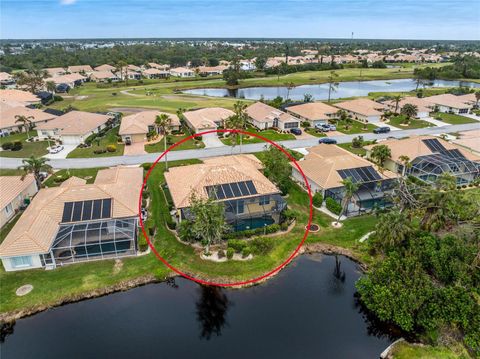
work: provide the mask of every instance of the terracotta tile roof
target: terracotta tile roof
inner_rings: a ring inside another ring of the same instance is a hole
[[[379,116],[383,113],[381,111],[387,108],[387,106],[371,100],[369,99],[355,99],[334,104],[334,106],[363,116]]]
[[[13,76],[11,74],[4,72],[0,72],[0,81],[9,81],[13,79]]]
[[[433,153],[423,141],[426,139],[436,139],[448,150],[455,149],[459,149],[462,154],[468,159],[474,161],[479,161],[480,157],[477,156],[464,149],[462,149],[458,146],[437,137],[429,136],[415,136],[410,138],[400,139],[393,139],[379,142],[377,145],[385,145],[389,147],[391,151],[391,159],[398,163],[400,156],[404,155],[409,157],[411,161],[420,156],[429,155]],[[370,145],[363,147],[368,150],[371,150],[375,145]]]
[[[480,129],[476,130],[474,130],[462,132],[459,134],[461,136],[452,142],[460,146],[469,148],[470,149],[475,152],[480,153]]]
[[[463,108],[468,108],[472,106],[468,104],[467,104],[463,98],[452,94],[442,94],[440,95],[430,96],[425,98],[425,100],[433,104],[441,106],[456,108],[458,109]]]
[[[117,79],[118,77],[110,71],[95,71],[90,74],[90,76],[91,78],[96,79]]]
[[[189,206],[191,194],[194,192],[198,198],[206,199],[208,196],[205,187],[215,185],[251,180],[253,183],[259,195],[274,194],[279,192],[275,185],[266,178],[260,171],[262,167],[261,163],[254,155],[236,155],[234,156],[226,156],[206,159],[203,164],[199,164],[184,166],[170,168],[165,174],[165,178],[174,203],[176,208],[184,208]]]
[[[81,72],[83,71],[87,73],[92,72],[94,71],[90,65],[75,65],[73,66],[69,66],[68,68],[68,72],[72,73]]]
[[[153,111],[144,111],[133,114],[122,118],[119,133],[121,135],[144,134],[148,133],[148,126],[151,126],[155,124],[156,117],[162,114],[166,114],[170,117],[172,126],[180,126],[180,121],[177,115],[163,112],[159,111],[151,110]]]
[[[170,72],[179,73],[193,73],[193,70],[192,70],[188,68],[182,67],[178,67],[176,68],[170,69]]]
[[[116,69],[116,67],[108,64],[105,64],[98,66],[93,69],[96,71],[115,71]]]
[[[417,106],[417,112],[428,112],[432,111],[432,104],[424,98],[418,98],[414,96],[407,96],[402,99],[398,104],[398,112],[407,104],[411,104]],[[391,110],[395,110],[395,101],[391,100],[389,100],[384,102],[384,104],[388,106]]]
[[[45,70],[50,76],[54,77],[58,75],[63,74],[66,72],[66,69],[65,69],[61,67],[56,67],[54,68],[46,68]]]
[[[144,70],[141,72],[145,75],[149,75],[164,74],[169,74],[169,72],[167,71],[163,71],[156,68],[150,68],[145,70]]]
[[[470,94],[466,94],[457,96],[457,99],[464,103],[473,105],[477,103],[477,99],[475,93],[468,93]]]
[[[321,102],[312,102],[288,107],[287,110],[295,114],[311,121],[318,120],[325,120],[331,118],[331,115],[338,113],[338,109],[332,106],[325,104]]]
[[[118,218],[133,217],[138,215],[138,204],[141,186],[143,181],[143,169],[139,167],[117,167],[111,169],[99,170],[95,184],[80,184],[75,180],[65,182],[59,187],[41,189],[0,246],[0,257],[25,255],[48,252],[52,244],[62,218],[64,203],[73,201],[77,201],[112,198],[112,218]]]
[[[276,118],[281,122],[285,123],[286,122],[298,122],[298,119],[280,110],[261,102],[256,102],[246,108],[246,112],[250,118],[256,121],[265,123],[268,122],[272,122]]]
[[[217,127],[216,122],[222,121],[235,114],[233,111],[224,108],[218,107],[207,108],[185,112],[183,115],[192,128],[198,131],[205,129],[213,129]]]
[[[46,123],[39,124],[36,129],[43,130],[50,130],[57,129],[60,135],[84,135],[94,130],[105,123],[112,118],[111,116],[81,111],[71,111]]]
[[[326,144],[320,144],[320,145],[310,148],[309,153],[303,160],[298,162],[298,164],[308,179],[324,189],[335,188],[343,186],[341,182],[342,178],[337,171],[339,170],[363,167],[370,166],[374,168],[383,179],[395,178],[398,176],[392,172],[385,170],[381,173],[376,165],[367,160],[355,155],[348,151],[340,147]],[[296,168],[292,162],[292,167]]]
[[[40,98],[33,94],[29,92],[20,90],[12,89],[0,89],[0,102],[15,102],[22,103],[26,105],[40,102]]]
[[[57,116],[53,115],[37,109],[31,109],[26,107],[20,106],[15,107],[1,108],[0,117],[0,128],[7,128],[22,125],[22,123],[16,123],[17,119],[15,116],[19,116],[34,117],[29,119],[34,123],[41,121],[46,121],[55,119]]]
[[[0,176],[0,210],[2,210],[16,198],[22,192],[35,182],[34,175],[27,175],[22,181],[21,176]]]
[[[66,83],[67,84],[72,83],[79,80],[84,81],[88,78],[77,73],[73,73],[71,74],[67,74],[46,79],[46,82],[51,81],[52,81],[56,84]]]

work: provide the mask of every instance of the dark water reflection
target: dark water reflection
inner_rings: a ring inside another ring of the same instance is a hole
[[[361,276],[356,264],[344,257],[310,255],[299,258],[275,278],[259,286],[240,290],[228,290],[210,287],[203,287],[182,278],[165,283],[147,285],[129,291],[64,306],[17,321],[12,334],[8,335],[1,347],[1,358],[164,358],[374,358],[398,336],[387,327],[376,322],[365,313],[355,297],[354,283]]]

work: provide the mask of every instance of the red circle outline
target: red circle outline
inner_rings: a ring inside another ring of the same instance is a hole
[[[267,278],[276,273],[291,262],[293,258],[297,255],[309,234],[309,228],[312,222],[313,214],[313,201],[310,187],[307,179],[304,173],[293,156],[282,147],[273,141],[266,138],[260,135],[242,130],[232,129],[216,129],[195,134],[187,137],[177,142],[171,146],[157,158],[148,171],[143,182],[140,193],[138,206],[140,226],[149,246],[159,260],[165,264],[170,269],[180,275],[188,279],[204,285],[218,286],[223,287],[229,287],[240,286],[259,282]],[[145,230],[141,214],[142,204],[142,195],[150,174],[159,161],[170,151],[177,146],[193,138],[205,135],[212,133],[240,133],[258,138],[274,146],[283,152],[294,164],[304,179],[310,201],[309,206],[309,217],[305,232],[301,241],[292,254],[281,264],[269,272],[258,277],[243,281],[227,283],[223,283],[213,282],[197,278],[182,272],[171,264],[161,256],[155,248]]]

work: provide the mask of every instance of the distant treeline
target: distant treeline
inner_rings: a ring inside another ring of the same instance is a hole
[[[464,56],[462,57],[458,57],[453,60],[453,64],[442,67],[427,67],[422,69],[418,68],[414,70],[415,77],[428,80],[443,79],[480,79],[480,58],[469,56]]]

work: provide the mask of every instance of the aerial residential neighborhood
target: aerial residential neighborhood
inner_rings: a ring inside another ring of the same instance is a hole
[[[467,359],[480,357],[480,46],[477,2],[352,2],[348,1],[298,2],[230,1],[227,5],[209,0],[194,2],[118,2],[74,0],[3,1],[0,17],[0,352],[1,358],[149,358],[161,356],[172,358],[300,358]]]

